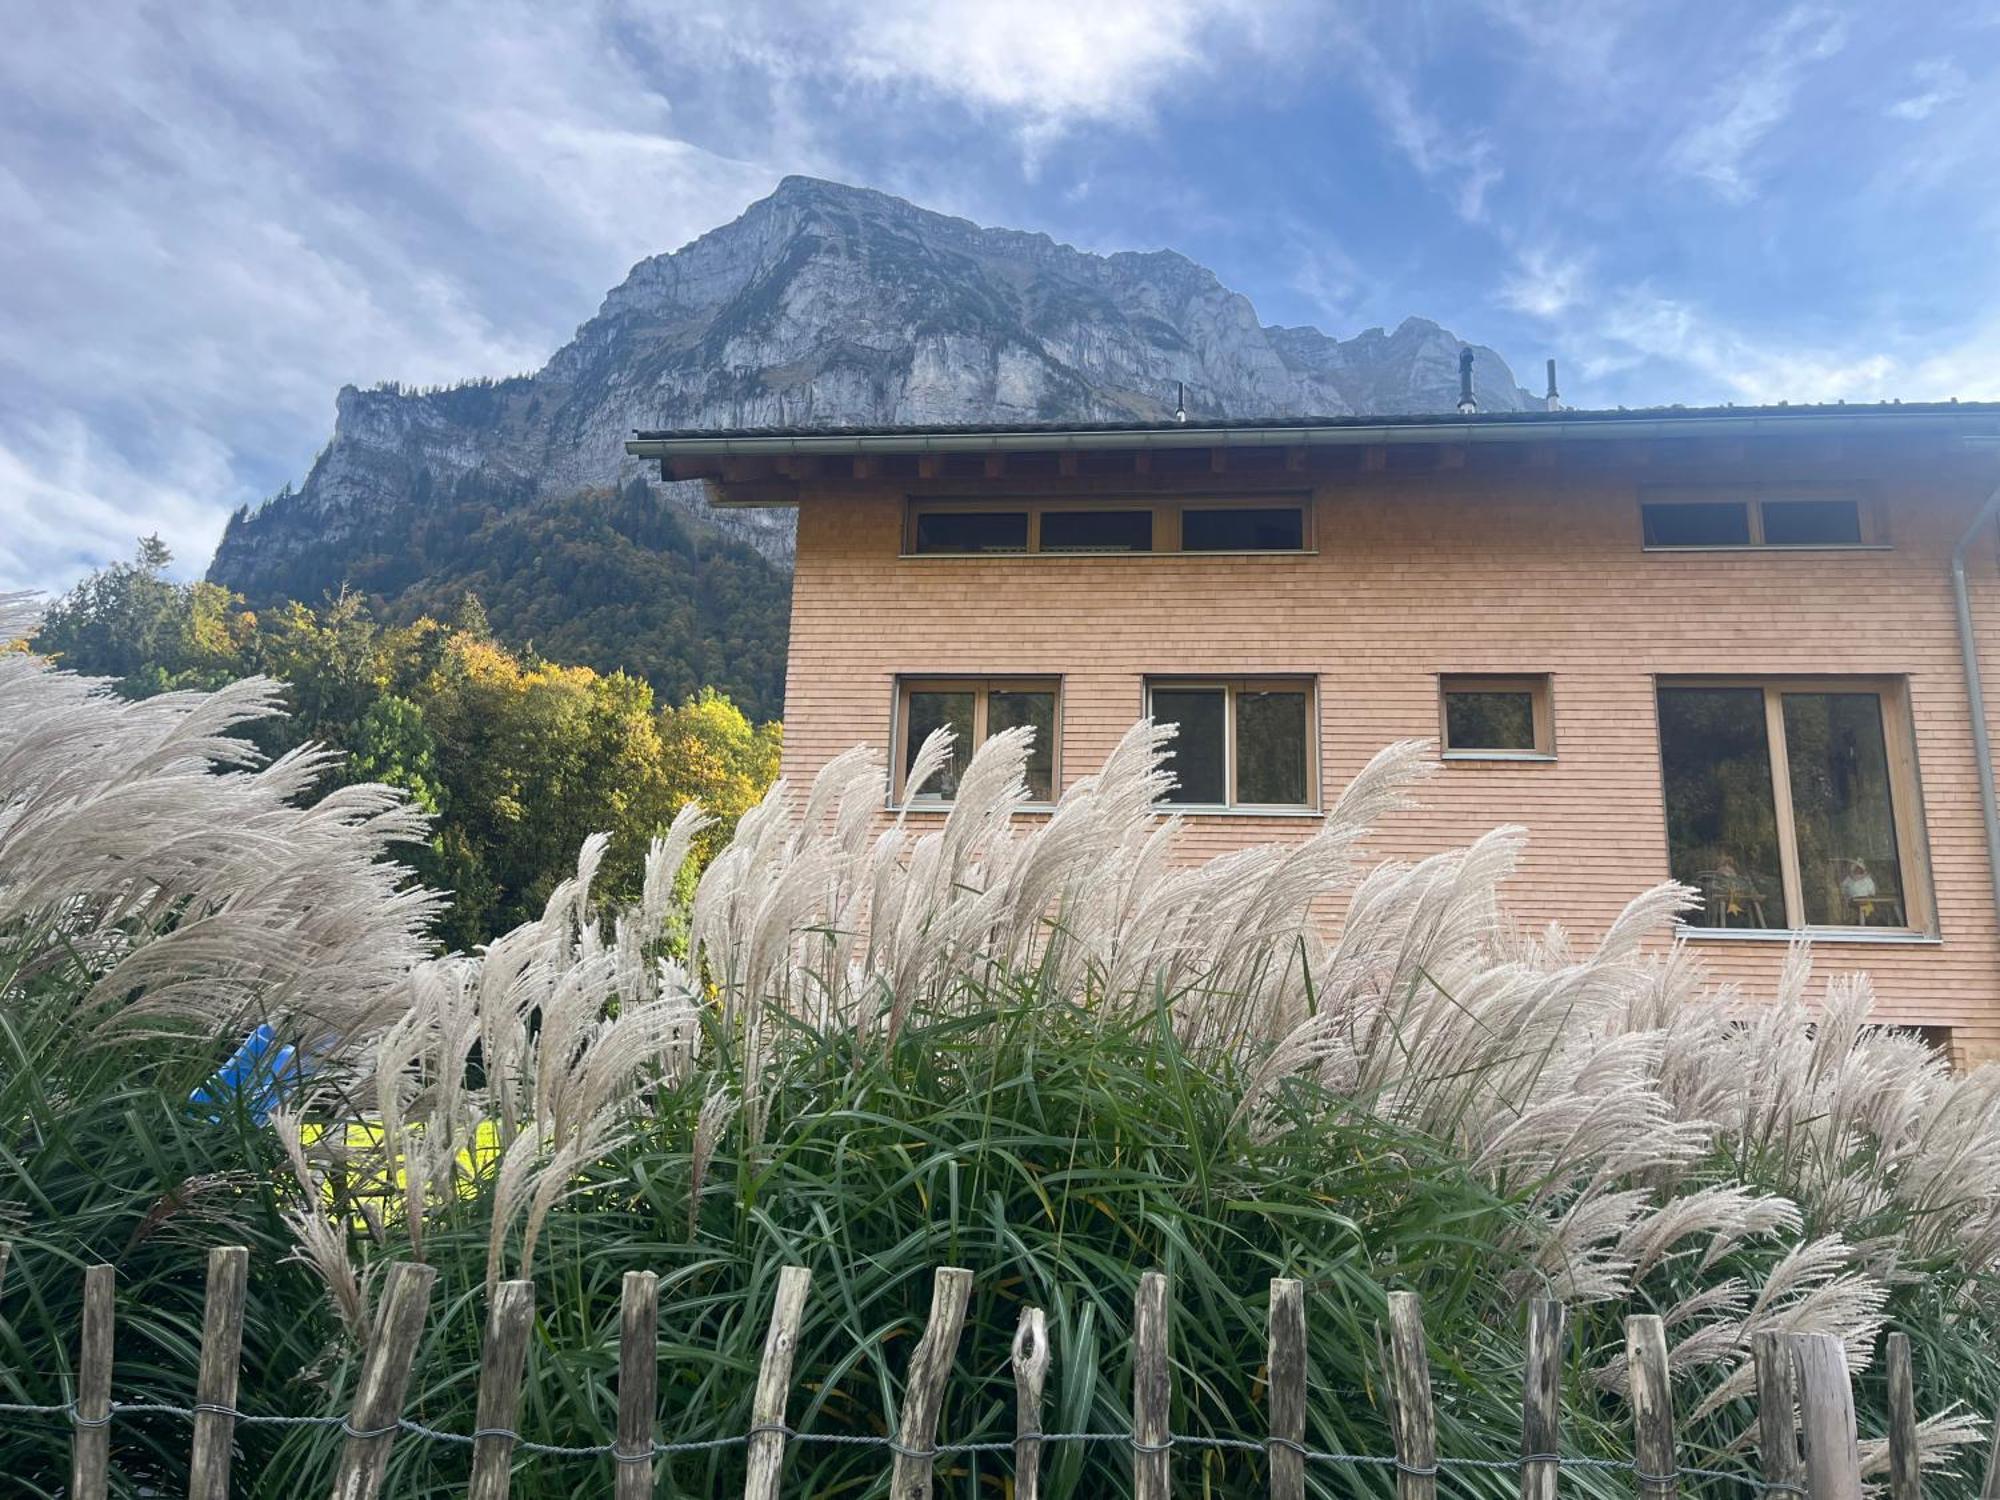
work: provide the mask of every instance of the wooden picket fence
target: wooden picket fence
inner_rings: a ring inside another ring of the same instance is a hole
[[[1052,1356],[1043,1311],[1024,1308],[1012,1349],[1017,1434],[1011,1442],[938,1444],[936,1431],[974,1278],[965,1268],[938,1269],[925,1330],[911,1355],[896,1437],[816,1437],[786,1427],[793,1358],[811,1287],[806,1268],[781,1271],[753,1398],[752,1424],[741,1437],[677,1444],[656,1437],[658,1282],[653,1272],[627,1272],[622,1282],[615,1442],[582,1448],[530,1442],[516,1431],[535,1299],[531,1281],[500,1283],[487,1315],[473,1434],[442,1434],[404,1417],[404,1403],[429,1309],[435,1269],[407,1262],[390,1268],[350,1410],[344,1418],[264,1417],[236,1411],[249,1251],[229,1246],[211,1251],[195,1405],[113,1402],[115,1270],[106,1264],[87,1268],[73,1402],[0,1409],[63,1416],[73,1425],[71,1500],[106,1500],[114,1416],[149,1412],[191,1418],[189,1500],[227,1500],[236,1425],[269,1422],[340,1429],[341,1442],[332,1500],[378,1500],[394,1443],[402,1436],[471,1446],[470,1500],[506,1500],[519,1454],[612,1458],[614,1500],[653,1496],[657,1460],[678,1452],[742,1444],[746,1451],[745,1500],[777,1500],[788,1443],[820,1441],[872,1444],[884,1449],[893,1500],[928,1498],[938,1457],[1011,1449],[1015,1497],[1041,1500],[1043,1450],[1063,1442],[1115,1442],[1129,1447],[1135,1500],[1168,1500],[1176,1449],[1224,1448],[1265,1457],[1271,1500],[1304,1500],[1309,1464],[1393,1465],[1398,1500],[1436,1500],[1439,1474],[1457,1468],[1516,1469],[1521,1500],[1555,1500],[1563,1466],[1629,1471],[1645,1500],[1673,1500],[1684,1480],[1717,1480],[1819,1500],[1861,1500],[1853,1391],[1841,1341],[1827,1335],[1759,1335],[1754,1350],[1762,1477],[1682,1466],[1678,1460],[1664,1326],[1656,1315],[1625,1320],[1634,1444],[1630,1461],[1561,1456],[1560,1387],[1566,1339],[1565,1309],[1551,1300],[1529,1305],[1520,1459],[1508,1462],[1440,1457],[1421,1308],[1414,1294],[1390,1293],[1383,1350],[1394,1455],[1337,1455],[1308,1448],[1305,1288],[1297,1279],[1270,1282],[1265,1438],[1176,1437],[1169,1428],[1171,1307],[1167,1277],[1154,1271],[1141,1276],[1133,1317],[1131,1427],[1124,1433],[1054,1434],[1042,1430],[1042,1391]],[[1909,1340],[1894,1332],[1888,1338],[1890,1500],[1921,1500]],[[2000,1467],[1991,1467],[1983,1496],[2000,1497]],[[4,1281],[8,1247],[0,1242],[0,1281]]]

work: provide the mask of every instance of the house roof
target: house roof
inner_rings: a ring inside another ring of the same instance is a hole
[[[2000,402],[1951,401],[1513,411],[1153,421],[640,430],[626,445],[627,452],[643,458],[973,452],[1015,449],[1334,445],[1697,436],[1754,436],[1877,431],[1911,435],[2000,436]]]

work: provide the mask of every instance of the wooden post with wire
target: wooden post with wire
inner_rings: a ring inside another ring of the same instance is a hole
[[[436,1269],[428,1265],[400,1262],[391,1267],[356,1390],[332,1492],[333,1500],[375,1500],[380,1495],[427,1316]]]
[[[1757,1429],[1762,1477],[1767,1487],[1783,1490],[1804,1488],[1805,1472],[1798,1441],[1796,1370],[1782,1335],[1774,1332],[1757,1333],[1752,1348],[1756,1385],[1758,1418]]]
[[[1520,1500],[1556,1500],[1559,1474],[1561,1388],[1566,1345],[1566,1309],[1559,1301],[1538,1299],[1530,1303],[1523,1393],[1522,1462],[1519,1486]]]
[[[1141,1275],[1134,1311],[1132,1366],[1132,1423],[1134,1500],[1167,1500],[1170,1494],[1171,1444],[1170,1308],[1167,1279],[1162,1272],[1147,1272]]]
[[[1392,1292],[1388,1297],[1389,1331],[1387,1347],[1391,1397],[1391,1414],[1397,1461],[1397,1491],[1399,1500],[1436,1500],[1437,1455],[1434,1404],[1420,1299],[1410,1292]]]
[[[747,1449],[746,1500],[777,1500],[786,1443],[784,1428],[793,1361],[811,1281],[811,1272],[802,1266],[782,1267],[753,1397],[752,1426]]]
[[[1799,1379],[1807,1490],[1812,1500],[1861,1500],[1856,1420],[1850,1377],[1841,1340],[1833,1335],[1791,1335],[1790,1348]]]
[[[936,1430],[969,1299],[972,1275],[968,1269],[945,1267],[936,1271],[929,1315],[925,1330],[911,1358],[900,1422],[890,1490],[891,1500],[928,1500],[932,1492]]]
[[[656,1273],[644,1271],[626,1271],[621,1286],[615,1500],[650,1500],[654,1491],[656,1409],[657,1405],[658,1285]]]
[[[1668,1500],[1679,1491],[1677,1450],[1667,1348],[1663,1321],[1656,1315],[1634,1315],[1625,1320],[1627,1365],[1634,1432],[1634,1458],[1640,1494],[1656,1500]]]
[[[1305,1500],[1305,1462],[1303,1454],[1307,1409],[1307,1341],[1303,1282],[1290,1278],[1274,1278],[1270,1281],[1267,1367],[1270,1443],[1267,1456],[1270,1500]]]
[[[1044,1386],[1051,1359],[1045,1312],[1039,1308],[1023,1308],[1011,1350],[1016,1394],[1016,1435],[1014,1447],[1014,1500],[1040,1500],[1041,1418]]]
[[[239,1387],[242,1337],[247,1287],[248,1248],[222,1245],[209,1251],[206,1294],[190,1461],[188,1500],[228,1500],[235,1421],[234,1409]]]
[[[85,1271],[83,1307],[73,1412],[72,1469],[70,1493],[74,1500],[106,1500],[108,1481],[114,1330],[115,1271],[111,1265],[90,1265]]]
[[[516,1429],[522,1402],[522,1382],[534,1314],[534,1286],[530,1280],[509,1280],[495,1286],[484,1337],[476,1409],[469,1500],[507,1500],[511,1487],[511,1471],[515,1439],[508,1435]]]

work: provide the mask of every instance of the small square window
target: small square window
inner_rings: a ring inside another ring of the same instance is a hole
[[[1549,676],[1500,676],[1460,675],[1441,678],[1441,707],[1444,759],[1549,759],[1555,754]]]

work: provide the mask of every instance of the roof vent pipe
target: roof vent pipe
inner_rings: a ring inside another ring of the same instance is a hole
[[[1550,411],[1558,411],[1562,409],[1557,384],[1556,360],[1551,358],[1546,361],[1547,379],[1547,387],[1545,399],[1545,408]]]
[[[1473,351],[1468,347],[1461,350],[1459,361],[1460,390],[1457,408],[1459,414],[1471,415],[1479,410],[1473,391]]]
[[[1177,382],[1177,401],[1174,418],[1177,423],[1185,424],[1187,417],[1185,398],[1185,382]]]

